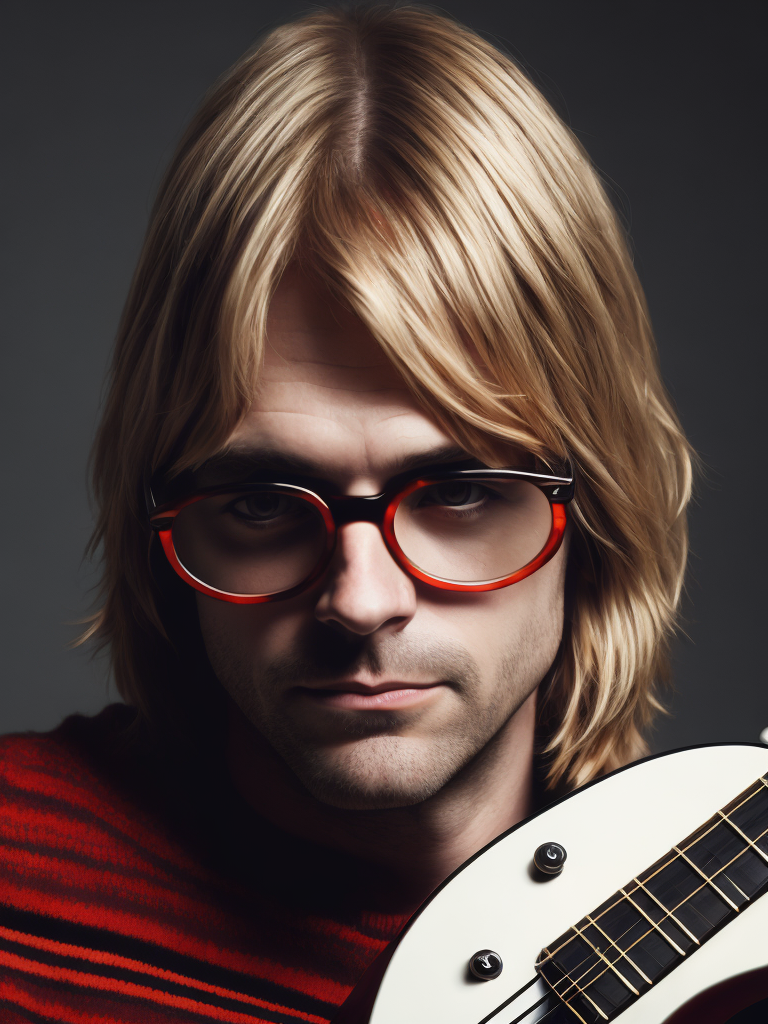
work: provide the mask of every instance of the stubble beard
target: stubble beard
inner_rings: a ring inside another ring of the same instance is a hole
[[[315,799],[330,806],[352,810],[386,809],[412,806],[429,799],[453,779],[485,749],[533,691],[552,661],[537,665],[537,646],[518,636],[503,653],[491,683],[483,685],[479,667],[468,651],[456,643],[422,643],[402,633],[353,646],[334,634],[315,634],[291,653],[261,666],[257,676],[250,664],[235,656],[226,638],[210,632],[205,639],[210,661],[217,676],[249,721]],[[317,686],[352,674],[364,668],[388,678],[411,678],[419,671],[448,685],[438,711],[430,706],[404,714],[381,712],[349,714],[342,738],[330,743],[319,740],[305,720],[300,726],[285,711],[284,693],[311,680]]]

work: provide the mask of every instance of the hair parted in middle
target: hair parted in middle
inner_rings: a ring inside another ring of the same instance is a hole
[[[212,91],[190,126],[162,184],[120,328],[108,397],[94,453],[94,485],[100,513],[92,546],[103,546],[103,605],[88,633],[109,645],[118,689],[149,720],[180,693],[166,678],[173,658],[149,557],[150,535],[141,495],[144,476],[173,458],[175,471],[197,466],[224,446],[251,404],[259,378],[270,299],[286,266],[299,259],[322,275],[333,293],[361,318],[427,411],[454,441],[489,465],[499,465],[499,441],[517,443],[545,460],[570,456],[579,473],[568,569],[569,608],[561,650],[537,711],[548,740],[550,781],[578,784],[645,753],[642,731],[659,706],[654,690],[663,676],[687,556],[685,510],[691,487],[691,454],[660,380],[647,310],[621,225],[582,146],[514,62],[471,31],[427,8],[407,7],[316,11],[270,32]]]

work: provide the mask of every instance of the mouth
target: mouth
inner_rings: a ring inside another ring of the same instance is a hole
[[[348,710],[386,710],[409,707],[431,700],[447,685],[439,681],[422,683],[394,680],[371,685],[355,680],[338,682],[334,687],[324,688],[306,686],[296,688],[301,695],[318,706]]]

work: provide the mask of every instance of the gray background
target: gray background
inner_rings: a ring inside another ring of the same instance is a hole
[[[755,740],[768,721],[764,663],[765,498],[763,377],[764,203],[758,181],[763,127],[757,76],[764,55],[755,4],[540,2],[449,2],[444,8],[509,50],[521,61],[593,155],[630,227],[656,327],[665,378],[705,469],[691,517],[693,554],[684,611],[686,634],[676,641],[671,716],[660,722],[653,737],[654,749],[719,740]],[[88,610],[95,572],[81,560],[91,525],[86,483],[86,464],[112,339],[159,178],[183,126],[206,90],[267,25],[306,8],[306,4],[255,1],[27,2],[11,5],[2,58],[6,78],[3,285],[6,290],[2,375],[3,455],[3,683],[0,695],[0,731],[51,728],[72,710],[94,712],[112,698],[105,664],[65,647],[77,630],[70,624]]]

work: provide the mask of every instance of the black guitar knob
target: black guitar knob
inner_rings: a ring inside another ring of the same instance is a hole
[[[535,852],[533,858],[535,867],[542,873],[549,876],[559,875],[563,869],[567,854],[565,848],[560,844],[553,842],[549,842],[538,847]]]
[[[496,978],[502,973],[503,965],[500,955],[492,950],[485,949],[478,952],[473,955],[469,962],[469,968],[472,974],[477,978],[481,980],[491,980]]]

